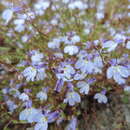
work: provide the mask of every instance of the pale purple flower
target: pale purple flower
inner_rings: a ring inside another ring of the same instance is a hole
[[[21,93],[19,97],[20,100],[25,101],[29,100],[29,96],[25,93]]]
[[[48,111],[49,112],[45,111],[44,114],[41,112],[37,113],[37,114],[34,121],[38,123],[35,125],[35,130],[39,130],[44,129],[42,130],[47,130],[48,126],[48,123],[51,123],[55,121],[59,116],[59,112],[57,111],[52,112]]]
[[[114,40],[116,41],[120,41],[124,42],[126,39],[125,35],[121,34],[122,33],[117,33],[116,35],[115,33]]]
[[[77,84],[77,86],[80,90],[79,89],[80,93],[85,94],[87,95],[89,92],[89,88],[90,88],[89,84],[83,81],[79,81]]]
[[[32,107],[31,108],[27,108],[25,109],[21,112],[20,112],[19,116],[19,120],[24,120],[29,122],[30,123],[35,122],[35,121],[36,116],[39,112],[40,111]]]
[[[42,80],[46,77],[45,69],[43,68],[38,68],[30,66],[26,68],[25,68],[23,72],[22,73],[24,77],[25,77],[27,81],[34,81],[37,80],[35,81]]]
[[[33,50],[32,53],[31,59],[33,63],[36,63],[41,62],[44,56],[44,55],[37,50]],[[30,53],[31,53],[31,52],[30,51]]]
[[[66,98],[64,99],[64,103],[69,103],[70,106],[74,106],[76,103],[80,103],[81,101],[80,95],[76,92],[74,91],[69,91],[71,92],[67,92]]]
[[[15,18],[14,23],[16,26],[15,27],[15,31],[20,32],[24,31],[25,29],[25,19],[19,18],[21,19],[16,19]]]
[[[47,99],[47,93],[43,91],[41,91],[37,93],[36,97],[42,101],[46,101]]]
[[[78,59],[75,65],[76,70],[77,69],[80,69],[82,73],[93,73],[93,71],[95,67],[93,63],[91,63],[93,62],[86,59]]]
[[[48,43],[48,47],[52,49],[55,49],[60,47],[60,42],[62,41],[58,38],[54,38],[53,40]]]
[[[58,79],[56,83],[55,90],[55,91],[60,92],[64,84],[64,81],[62,79]]]
[[[108,79],[112,78],[119,84],[124,84],[125,82],[125,78],[127,78],[130,74],[129,75],[129,71],[125,66],[117,65],[116,66],[112,66],[108,68],[107,73],[107,77]]]
[[[105,94],[100,93],[96,93],[94,97],[94,99],[97,99],[98,103],[105,103],[105,105],[108,101],[107,96],[106,98]]]
[[[85,73],[77,72],[74,76],[74,80],[83,80],[87,75],[87,73]]]
[[[119,43],[117,43],[113,41],[110,40],[102,43],[102,48],[107,50],[104,51],[110,52],[115,50],[118,44]]]
[[[64,53],[66,53],[70,55],[74,55],[78,53],[79,50],[77,46],[71,45],[67,45],[69,46],[65,46],[64,51]]]
[[[78,35],[74,35],[71,39],[71,40],[73,44],[76,43],[80,42],[80,37]]]
[[[18,107],[13,101],[9,100],[7,100],[6,103],[8,108],[10,112],[14,112],[14,110]]]
[[[58,73],[57,71],[56,75],[58,79],[62,79],[64,81],[72,81],[73,79],[73,75],[75,74],[75,70],[71,65],[66,63],[62,63],[58,68]]]
[[[95,56],[93,63],[95,67],[94,68],[94,73],[101,73],[102,72],[103,64],[101,57],[97,56],[96,58]]]

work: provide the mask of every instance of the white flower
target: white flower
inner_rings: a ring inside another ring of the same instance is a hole
[[[41,92],[37,93],[36,97],[40,99],[41,101],[45,100],[46,102],[47,98],[47,94],[45,92],[39,91]]]
[[[25,93],[22,93],[19,97],[20,100],[25,101],[29,100],[29,96]]]
[[[126,48],[129,49],[130,49],[130,41],[128,41],[126,45]]]
[[[100,103],[107,103],[108,99],[107,98],[104,94],[98,93],[96,95],[95,93],[94,99],[98,99],[96,100]]]
[[[2,14],[2,17],[6,22],[7,25],[8,23],[12,18],[13,16],[13,11],[11,9],[8,9],[4,10]]]
[[[73,55],[77,54],[79,50],[77,46],[71,45],[69,45],[64,48],[64,53],[68,53],[69,55]]]
[[[79,81],[77,84],[77,87],[80,88],[80,93],[85,94],[87,95],[89,91],[89,84],[87,84],[87,83],[83,81]]]
[[[114,51],[116,48],[118,44],[119,43],[117,43],[113,41],[105,41],[107,42],[103,43],[102,47],[105,49],[106,48],[108,52]]]

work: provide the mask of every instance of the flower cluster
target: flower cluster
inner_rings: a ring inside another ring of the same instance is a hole
[[[120,89],[125,91],[130,92],[130,39],[129,34],[130,26],[126,26],[121,29],[114,27],[113,23],[118,21],[119,13],[115,14],[111,13],[114,22],[112,23],[111,18],[105,16],[105,11],[109,2],[106,0],[98,2],[98,6],[96,6],[97,2],[95,1],[87,3],[81,0],[72,1],[66,0],[61,1],[57,0],[52,1],[46,0],[37,0],[33,3],[28,3],[27,1],[21,2],[21,6],[10,8],[11,3],[9,2],[2,1],[2,5],[7,8],[2,12],[0,26],[6,31],[5,35],[6,39],[14,44],[9,43],[10,47],[9,54],[14,48],[16,51],[16,57],[21,57],[15,59],[16,61],[9,62],[7,57],[6,61],[10,63],[16,68],[12,78],[9,73],[7,83],[3,81],[4,87],[2,90],[3,99],[8,109],[11,113],[16,112],[19,117],[19,122],[24,121],[24,122],[33,124],[35,130],[48,130],[48,124],[54,122],[58,125],[63,122],[70,120],[66,130],[76,130],[78,121],[77,117],[80,113],[79,106],[83,100],[83,99],[88,100],[90,95],[96,103],[107,104],[109,101],[108,93],[112,90]],[[89,14],[91,18],[91,13],[86,15],[86,11],[91,12],[91,9],[97,10],[96,14],[92,12],[94,18],[89,19]],[[70,115],[65,111],[71,110]],[[62,13],[62,6],[65,7]],[[122,13],[121,17],[125,17]],[[94,23],[96,19],[97,23]],[[129,17],[129,13],[127,17]]]

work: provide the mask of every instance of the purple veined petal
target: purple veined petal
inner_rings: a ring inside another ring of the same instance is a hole
[[[84,73],[88,72],[90,75],[93,71],[95,66],[94,65],[91,61],[86,62],[88,63],[84,63],[84,65],[81,69],[81,72]]]
[[[120,66],[120,75],[125,78],[126,78],[130,75],[128,69],[126,67],[122,66]]]
[[[28,52],[27,55],[30,56],[34,55],[36,52],[36,50],[32,50]]]
[[[115,39],[115,42],[119,44],[123,42],[125,40],[119,39]]]
[[[75,101],[72,99],[70,99],[66,102],[70,102],[69,103],[70,106],[74,106],[75,105]]]
[[[31,108],[32,106],[32,101],[30,100],[26,101],[25,104],[26,108]]]
[[[81,102],[81,99],[79,94],[75,92],[74,94],[75,100],[74,98],[75,102],[79,102],[77,103]]]
[[[18,12],[23,10],[23,8],[19,6],[15,7],[13,9],[14,12]]]
[[[96,78],[91,78],[86,80],[88,84],[91,84],[95,82],[96,80]]]
[[[119,84],[125,84],[125,79],[123,79],[119,73],[113,75],[115,76],[113,77],[115,81]]]
[[[29,93],[33,91],[30,89],[24,89],[25,94],[26,93]]]
[[[111,59],[109,63],[114,66],[117,65],[117,59],[112,59],[112,61]]]
[[[89,49],[91,47],[92,43],[92,42],[87,41],[86,44],[86,48]]]
[[[88,54],[87,57],[88,60],[92,60],[93,56],[90,54]]]
[[[60,92],[64,84],[64,81],[62,79],[58,79],[60,80],[57,80],[55,88],[55,91]]]
[[[80,69],[83,65],[83,62],[82,61],[84,60],[80,59],[76,62],[75,67],[76,69]]]
[[[70,81],[69,83],[68,81],[67,86],[69,90],[69,92],[72,92],[73,91],[73,87],[74,87],[72,83]]]
[[[101,39],[101,42],[104,43],[110,40],[105,39]]]
[[[107,91],[105,90],[107,89],[105,89],[101,91],[101,94],[105,95]]]
[[[108,68],[107,71],[107,77],[108,79],[112,78],[114,74],[114,70],[112,66]]]
[[[21,84],[16,84],[15,88],[18,89],[19,89],[23,86],[27,84],[24,83],[19,83]]]
[[[53,122],[59,117],[60,113],[59,111],[57,111],[49,113],[46,115],[49,123]]]
[[[37,65],[34,64],[33,66],[37,69],[45,68],[46,66],[46,64],[44,63]]]

